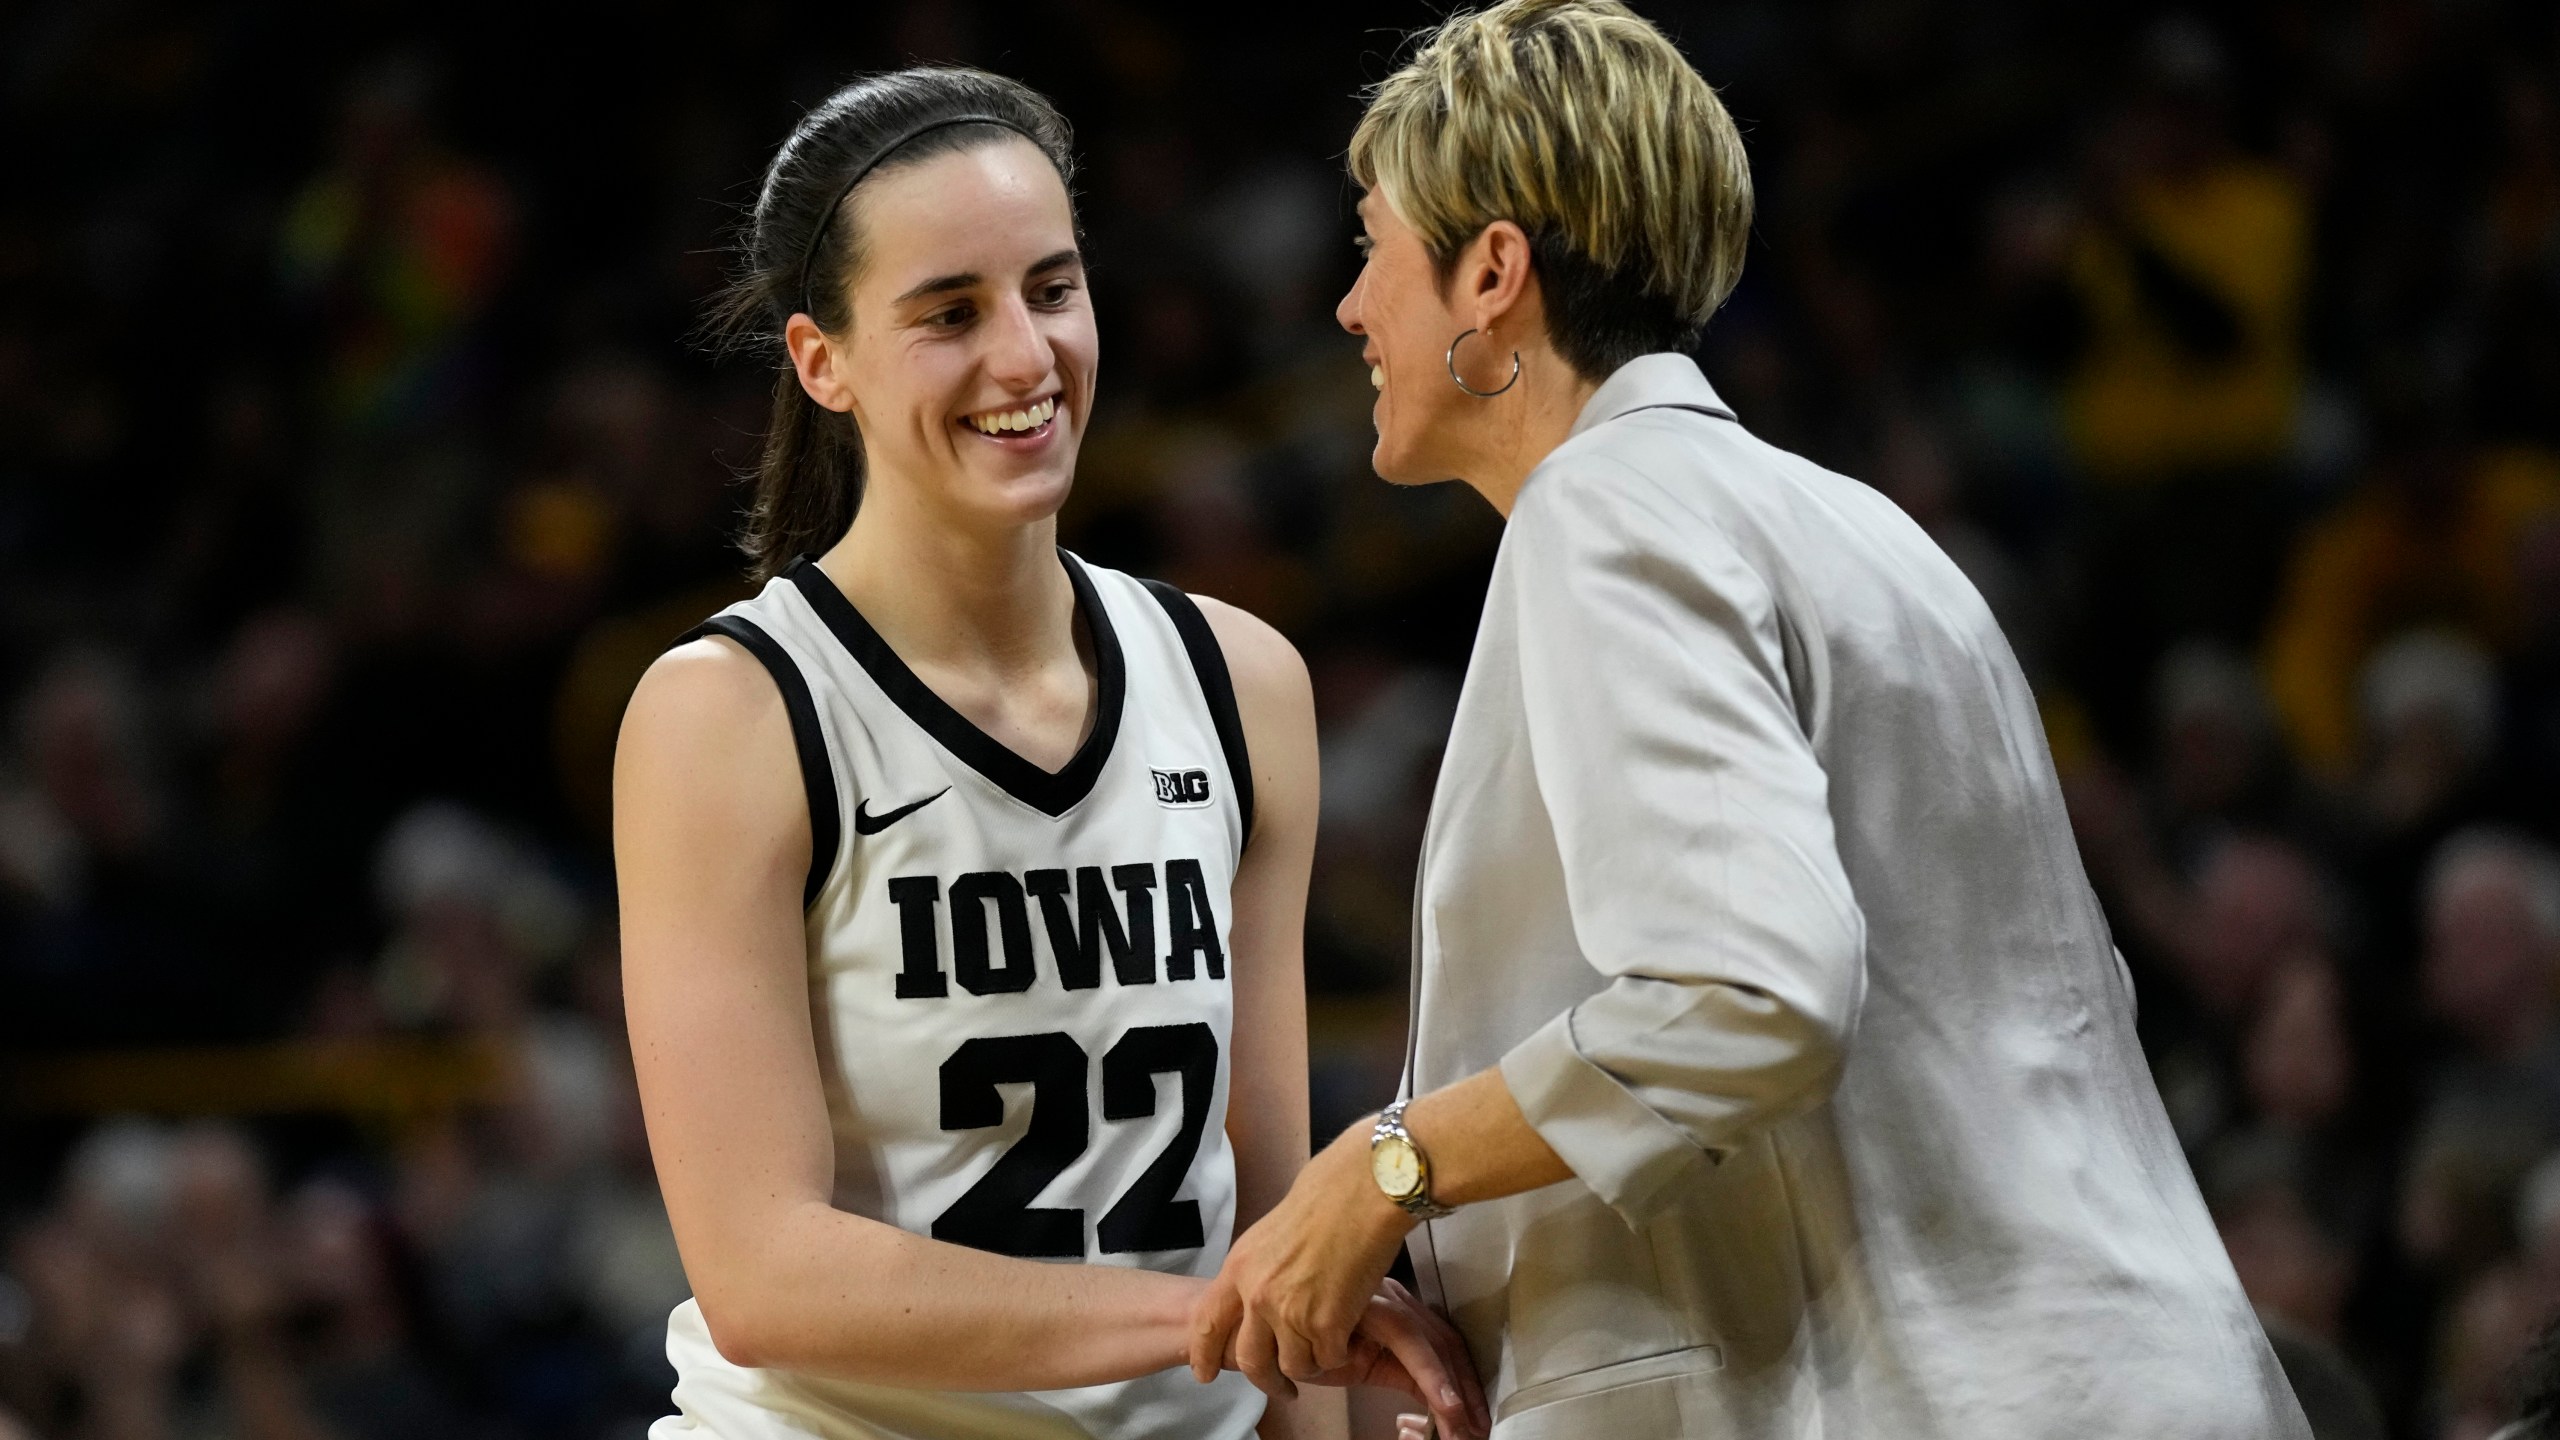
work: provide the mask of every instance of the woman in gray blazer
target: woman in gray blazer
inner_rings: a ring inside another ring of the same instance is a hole
[[[2308,1433],[2197,1194],[2136,1043],[2128,981],[2079,863],[2030,689],[1980,596],[1919,528],[1876,492],[1753,438],[1684,354],[1736,280],[1752,199],[1739,137],[1713,92],[1658,32],[1615,2],[1513,0],[1448,22],[1377,93],[1350,146],[1368,263],[1338,312],[1373,370],[1379,475],[1402,484],[1461,477],[1508,518],[1424,842],[1408,1096],[1319,1153],[1284,1203],[1240,1240],[1194,1318],[1194,1369],[1233,1358],[1275,1393],[1343,1363],[1346,1335],[1400,1244],[1473,1351],[1502,1437],[2263,1437]]]

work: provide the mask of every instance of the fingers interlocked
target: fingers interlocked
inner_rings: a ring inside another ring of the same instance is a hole
[[[1336,1386],[1369,1385],[1400,1390],[1428,1406],[1430,1431],[1449,1440],[1476,1440],[1490,1432],[1490,1413],[1462,1343],[1448,1324],[1393,1279],[1382,1280],[1352,1323],[1336,1326],[1274,1319],[1244,1297],[1229,1278],[1223,1276],[1203,1298],[1196,1312],[1190,1360],[1195,1374],[1206,1381],[1223,1368],[1238,1369],[1269,1396],[1294,1399],[1300,1383]],[[1323,1341],[1307,1332],[1322,1331]]]

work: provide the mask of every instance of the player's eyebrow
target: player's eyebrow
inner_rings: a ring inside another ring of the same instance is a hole
[[[899,295],[893,303],[902,303],[930,295],[973,288],[982,282],[982,277],[974,272],[962,272],[937,277],[928,280]]]
[[[1056,252],[1033,263],[1026,271],[1026,275],[1037,275],[1079,263],[1082,257],[1077,249],[1072,247]]]
[[[984,277],[976,272],[958,272],[929,279],[898,295],[892,303],[901,304],[928,296],[974,288],[983,282]],[[1053,253],[1032,263],[1026,270],[1026,275],[1037,275],[1078,263],[1081,258],[1079,250],[1071,247]]]

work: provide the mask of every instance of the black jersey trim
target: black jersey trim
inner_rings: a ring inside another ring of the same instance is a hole
[[[803,556],[783,573],[805,596],[828,629],[898,708],[952,754],[1017,800],[1055,819],[1089,796],[1114,748],[1125,699],[1125,670],[1122,651],[1105,606],[1081,563],[1065,550],[1058,552],[1094,646],[1100,700],[1092,731],[1063,770],[1052,772],[1041,769],[987,734],[943,700],[915,674],[815,563]]]
[[[1218,640],[1196,603],[1181,588],[1159,580],[1145,579],[1140,582],[1155,596],[1170,618],[1188,654],[1224,754],[1239,808],[1243,838],[1248,845],[1254,829],[1255,799],[1249,753],[1231,675]]]
[[[841,842],[841,818],[838,796],[812,693],[797,663],[762,627],[743,617],[724,614],[713,617],[680,636],[677,645],[715,634],[737,643],[762,664],[774,680],[785,704],[806,793],[811,833],[811,866],[804,885],[804,909],[814,904],[837,859]]]

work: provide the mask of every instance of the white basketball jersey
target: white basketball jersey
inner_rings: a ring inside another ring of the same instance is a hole
[[[1231,1242],[1236,1182],[1226,1130],[1232,1002],[1227,972],[1231,882],[1251,818],[1250,778],[1230,682],[1214,637],[1187,596],[1061,555],[1095,652],[1100,703],[1090,735],[1063,771],[1044,772],[983,733],[923,685],[812,561],[804,560],[697,631],[732,637],[766,666],[784,695],[808,792],[814,856],[806,893],[810,994],[836,1154],[835,1205],[925,1236],[1023,1258],[1214,1276]],[[1239,1375],[1203,1387],[1180,1368],[1126,1382],[1071,1390],[1016,1393],[921,1391],[727,1363],[690,1299],[669,1320],[679,1415],[658,1422],[652,1437],[954,1440],[1020,1436],[1122,1440],[1230,1440],[1250,1434],[1264,1401]]]

